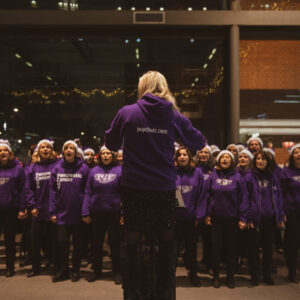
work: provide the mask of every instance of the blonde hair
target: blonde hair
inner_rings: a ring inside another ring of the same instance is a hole
[[[149,93],[164,99],[172,103],[174,109],[179,110],[174,97],[169,89],[168,84],[165,77],[160,73],[156,71],[149,71],[143,75],[139,80],[138,89],[138,97],[139,99],[143,97],[146,93]]]

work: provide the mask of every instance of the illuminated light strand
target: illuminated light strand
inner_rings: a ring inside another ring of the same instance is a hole
[[[84,98],[89,98],[97,95],[101,95],[107,98],[110,98],[114,96],[124,94],[125,90],[120,88],[116,88],[115,90],[108,92],[102,89],[94,89],[89,92],[83,91],[77,88],[74,88],[68,91],[63,90],[56,92],[52,92],[46,95],[43,91],[35,89],[27,92],[20,92],[14,91],[10,94],[15,97],[20,97],[36,95],[40,96],[44,100],[49,100],[50,97],[57,96],[62,96],[67,97],[76,94]],[[179,96],[185,98],[189,98],[195,95],[199,95],[206,96],[217,92],[217,89],[221,84],[224,79],[224,67],[222,66],[217,69],[216,76],[212,79],[207,88],[199,89],[196,88],[192,89],[186,89],[179,91],[174,92],[174,96],[177,97]],[[137,90],[135,89],[126,95],[129,97],[132,97],[136,95]],[[46,101],[47,104],[50,101]]]

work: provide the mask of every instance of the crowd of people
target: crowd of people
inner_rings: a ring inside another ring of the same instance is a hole
[[[0,140],[0,221],[4,229],[7,277],[14,276],[15,258],[15,237],[18,218],[23,222],[23,249],[32,267],[26,276],[31,277],[41,275],[42,254],[54,282],[70,279],[74,282],[80,280],[80,266],[90,258],[92,270],[86,279],[90,282],[100,279],[103,274],[103,244],[107,233],[112,263],[112,273],[116,284],[122,283],[124,300],[140,299],[143,292],[141,285],[140,243],[145,235],[155,236],[157,244],[157,263],[153,263],[152,281],[147,298],[155,300],[173,300],[175,295],[175,273],[178,256],[183,255],[191,284],[200,287],[197,251],[199,233],[203,242],[203,261],[207,269],[213,272],[212,286],[220,288],[220,262],[226,263],[226,284],[230,289],[235,287],[234,275],[239,261],[247,257],[252,286],[260,285],[261,276],[266,285],[275,285],[272,275],[272,259],[275,236],[280,228],[285,228],[284,247],[290,282],[298,283],[296,274],[300,232],[300,144],[295,144],[290,150],[289,160],[283,169],[276,165],[274,150],[263,147],[263,141],[257,137],[251,137],[246,144],[230,144],[223,151],[214,145],[208,145],[205,137],[180,111],[163,75],[156,71],[149,71],[138,80],[138,102],[122,107],[117,113],[105,135],[105,143],[96,154],[92,148],[82,148],[79,140],[69,140],[65,142],[59,155],[54,151],[53,141],[44,139],[31,149],[31,162],[24,166],[14,156],[8,140]],[[73,247],[71,273],[69,263],[70,239]]]
[[[294,145],[290,150],[290,159],[282,169],[275,164],[275,154],[273,150],[264,147],[261,138],[253,137],[248,140],[247,145],[231,144],[223,151],[216,146],[206,146],[193,155],[187,147],[175,144],[174,166],[177,171],[176,185],[178,202],[175,212],[176,223],[175,228],[178,254],[184,250],[185,263],[191,283],[195,286],[202,286],[198,274],[197,247],[200,232],[203,248],[203,261],[208,269],[213,270],[213,287],[220,287],[219,271],[222,258],[226,264],[226,285],[231,288],[235,287],[234,274],[239,256],[247,256],[252,285],[257,286],[260,282],[260,268],[265,283],[271,285],[275,284],[271,274],[274,239],[277,229],[285,227],[285,252],[290,282],[298,283],[296,274],[300,227],[300,144]],[[59,157],[53,148],[53,141],[43,138],[31,152],[31,161],[23,167],[20,161],[14,158],[9,142],[5,140],[0,140],[0,220],[4,228],[6,263],[6,277],[14,276],[15,254],[15,237],[18,219],[22,220],[24,237],[27,241],[25,248],[27,259],[33,266],[26,277],[38,276],[41,272],[41,253],[50,269],[53,283],[71,278],[73,282],[80,280],[80,267],[83,259],[89,259],[92,264],[92,272],[85,278],[90,282],[101,278],[103,266],[102,257],[104,240],[107,231],[115,283],[120,284],[122,280],[120,254],[121,231],[124,221],[122,217],[120,188],[122,173],[122,150],[115,153],[103,145],[97,154],[90,148],[83,149],[73,140],[65,141]],[[70,236],[72,236],[73,251],[71,273],[69,273],[69,262]],[[262,251],[262,269],[260,265],[260,247]]]

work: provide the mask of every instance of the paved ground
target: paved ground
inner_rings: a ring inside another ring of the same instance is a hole
[[[49,275],[45,274],[37,277],[30,278],[26,278],[26,273],[29,267],[21,268],[18,267],[18,258],[16,264],[16,276],[7,279],[4,275],[5,264],[4,266],[3,248],[1,245],[0,250],[0,300],[46,300],[50,299],[61,300],[83,300],[88,299],[113,300],[122,300],[122,291],[121,287],[114,284],[111,276],[109,259],[107,259],[104,265],[105,271],[103,279],[89,284],[84,278],[90,271],[90,266],[82,270],[81,274],[82,278],[79,282],[73,283],[70,281],[56,283],[52,283]],[[252,287],[249,283],[249,277],[246,273],[246,266],[242,269],[241,274],[236,274],[236,289],[230,290],[224,284],[220,289],[216,289],[211,286],[211,276],[203,273],[199,273],[202,283],[202,287],[198,288],[192,287],[189,283],[185,269],[181,266],[178,268],[176,276],[177,287],[176,292],[177,296],[177,300],[219,299],[230,300],[238,299],[273,300],[300,299],[300,284],[291,284],[286,280],[287,272],[282,255],[276,254],[276,261],[278,265],[278,273],[273,275],[277,285],[272,287],[262,284],[257,287]]]

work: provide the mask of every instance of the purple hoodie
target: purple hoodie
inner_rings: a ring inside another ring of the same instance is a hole
[[[188,169],[179,167],[178,170],[176,182],[176,187],[181,193],[185,206],[184,208],[176,208],[176,218],[180,220],[196,220],[201,221],[206,214],[205,192],[203,174],[200,168]]]
[[[82,207],[82,216],[89,216],[93,212],[100,212],[107,211],[120,212],[120,205],[121,201],[120,196],[120,190],[119,192],[121,177],[121,166],[119,165],[110,164],[109,166],[97,166],[92,169],[89,175],[86,186],[84,199]]]
[[[282,188],[283,200],[284,209],[285,213],[299,213],[300,211],[300,168],[289,167],[285,167],[282,172],[281,175],[281,184]]]
[[[173,109],[172,103],[154,95],[150,94],[146,94],[134,104],[125,106],[119,110],[112,123],[110,129],[106,131],[105,143],[108,148],[117,151],[121,146],[124,140],[124,160],[121,183],[124,186],[136,189],[145,190],[164,191],[175,190],[176,172],[174,164],[174,140],[180,140],[183,145],[194,151],[203,148],[206,143],[205,139],[201,132],[194,128],[189,120],[176,110]]]
[[[35,219],[46,221],[50,221],[49,206],[50,177],[51,171],[57,162],[56,160],[46,160],[48,161],[31,164],[28,169],[26,176],[26,185],[25,190],[26,206],[30,208],[30,210],[34,209],[38,209],[38,218],[32,217]]]
[[[81,159],[76,157],[75,161],[72,163],[67,163],[63,157],[53,169],[51,173],[50,184],[50,192],[49,211],[51,216],[57,216],[57,225],[62,225],[77,224],[81,222],[81,218],[82,204],[84,196],[84,192],[87,180],[90,170],[88,166]]]
[[[208,204],[208,216],[231,217],[237,217],[244,222],[247,221],[249,205],[248,198],[248,194],[246,184],[243,177],[239,174],[238,170],[230,170],[224,171],[215,169],[212,173],[209,179],[208,188],[207,198]]]
[[[261,216],[262,217],[270,218],[276,215],[276,222],[283,221],[284,217],[283,208],[282,194],[280,184],[277,176],[274,172],[273,175],[269,175],[265,172],[262,172],[257,170],[253,170],[253,171],[247,174],[245,178],[248,187],[250,203],[250,209],[249,218],[248,222],[259,226]]]
[[[24,194],[25,176],[24,169],[16,159],[11,160],[5,167],[0,167],[0,210],[12,208],[16,208],[21,210],[25,210],[25,203],[23,195]]]

